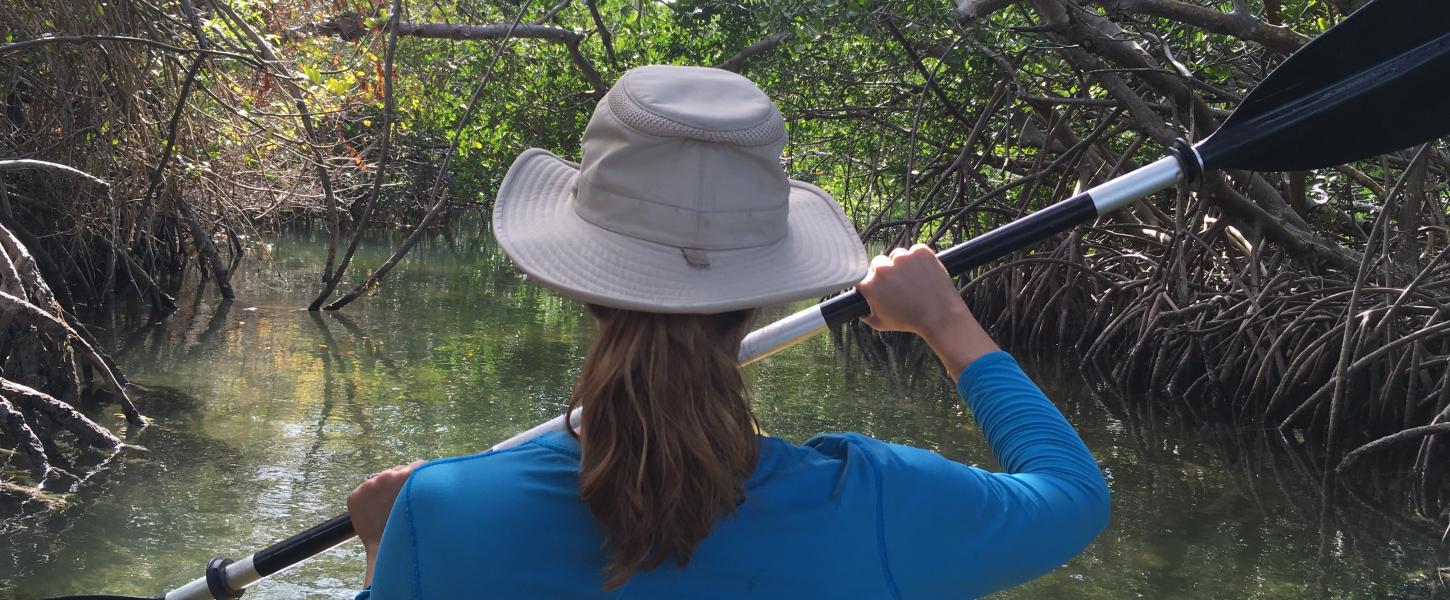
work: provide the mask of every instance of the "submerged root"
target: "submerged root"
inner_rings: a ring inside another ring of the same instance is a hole
[[[38,488],[19,485],[0,479],[0,507],[9,512],[22,512],[28,507],[38,507],[41,512],[55,512],[61,510],[70,505],[70,501],[67,495],[55,493]]]
[[[74,408],[86,388],[95,387],[117,402],[131,426],[145,426],[146,420],[133,405],[127,393],[127,383],[105,356],[77,329],[72,327],[46,282],[40,277],[29,252],[8,229],[0,225],[0,312],[0,394],[0,441],[15,451],[6,455],[5,466],[18,461],[24,465],[24,471],[7,469],[0,473],[0,483],[6,484],[0,495],[17,495],[40,501],[39,506],[48,507],[56,505],[32,490],[73,490],[88,474],[75,471],[76,457],[94,449],[113,454],[125,446],[115,434]],[[30,486],[18,480],[21,472],[28,474]]]

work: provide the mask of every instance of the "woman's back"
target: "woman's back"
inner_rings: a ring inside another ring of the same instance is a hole
[[[821,435],[801,446],[764,436],[756,472],[746,481],[744,502],[711,530],[682,570],[671,562],[633,575],[619,589],[603,590],[608,555],[596,522],[578,498],[580,443],[567,433],[552,433],[515,449],[436,461],[414,471],[393,509],[373,586],[377,598],[791,598],[814,597],[887,598],[972,597],[1024,581],[1055,568],[1082,549],[1107,523],[1107,490],[1088,451],[1060,415],[1004,352],[977,359],[958,382],[1009,473],[992,473],[958,464],[929,451],[886,443],[858,434]]]
[[[747,484],[745,502],[730,516],[722,520],[697,547],[686,570],[667,562],[656,569],[636,573],[615,592],[602,590],[608,556],[597,527],[586,507],[578,501],[579,444],[570,436],[556,433],[507,451],[439,461],[416,471],[399,500],[400,510],[411,513],[411,534],[417,546],[387,544],[379,562],[393,561],[388,550],[417,548],[416,559],[400,561],[420,569],[417,576],[396,580],[404,589],[389,589],[390,579],[384,571],[375,576],[374,593],[381,598],[456,598],[468,593],[504,598],[811,597],[832,594],[842,597],[889,597],[874,525],[870,520],[840,517],[865,514],[874,508],[874,500],[843,484],[868,478],[858,465],[833,460],[775,438],[762,438],[761,466]],[[829,532],[830,544],[822,544],[822,532]]]

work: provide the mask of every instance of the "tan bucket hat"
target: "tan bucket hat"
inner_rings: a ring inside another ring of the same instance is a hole
[[[841,290],[858,282],[867,272],[867,256],[854,228],[830,195],[813,185],[788,179],[778,161],[787,140],[783,118],[766,94],[745,77],[719,69],[656,65],[628,70],[597,105],[582,138],[582,164],[574,164],[536,147],[525,151],[513,162],[500,187],[492,215],[496,241],[523,271],[547,287],[581,301],[617,308],[662,313],[712,313],[764,306]]]

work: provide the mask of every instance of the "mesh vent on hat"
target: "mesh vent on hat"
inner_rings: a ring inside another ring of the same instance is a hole
[[[769,118],[756,125],[747,128],[734,130],[708,130],[690,126],[651,112],[637,104],[626,92],[617,89],[608,94],[610,111],[624,124],[646,134],[664,137],[682,137],[749,147],[766,145],[779,142],[785,136],[784,119],[778,111],[772,110]]]

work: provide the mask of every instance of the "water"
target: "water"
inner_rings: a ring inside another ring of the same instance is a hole
[[[182,294],[182,308],[162,324],[147,326],[145,307],[131,305],[103,319],[111,349],[128,374],[148,390],[135,395],[155,425],[129,439],[150,451],[128,455],[107,470],[60,517],[0,520],[0,599],[83,593],[155,595],[200,575],[208,557],[244,555],[342,511],[344,495],[368,473],[416,458],[471,453],[559,413],[591,329],[578,306],[526,283],[481,230],[422,242],[377,292],[336,314],[299,311],[316,294],[323,240],[292,235],[274,241],[270,262],[247,261],[235,278],[240,302],[219,304],[212,289]],[[1212,429],[1178,430],[1149,418],[1117,419],[1110,414],[1118,402],[1053,360],[1026,360],[1027,367],[1080,430],[1109,473],[1115,507],[1112,525],[1087,552],[1054,573],[998,598],[1446,598],[1437,578],[1437,532],[1350,498],[1322,508],[1311,458],[1282,450],[1262,436]],[[791,349],[750,370],[759,418],[769,432],[798,442],[820,431],[852,430],[933,449],[964,463],[992,464],[986,445],[936,368],[915,369],[906,358],[866,361],[858,347],[844,357],[826,336]],[[252,588],[248,599],[348,598],[361,581],[361,547],[353,542]],[[382,262],[393,240],[366,241],[356,263],[361,269]],[[108,406],[98,418],[120,424]]]

